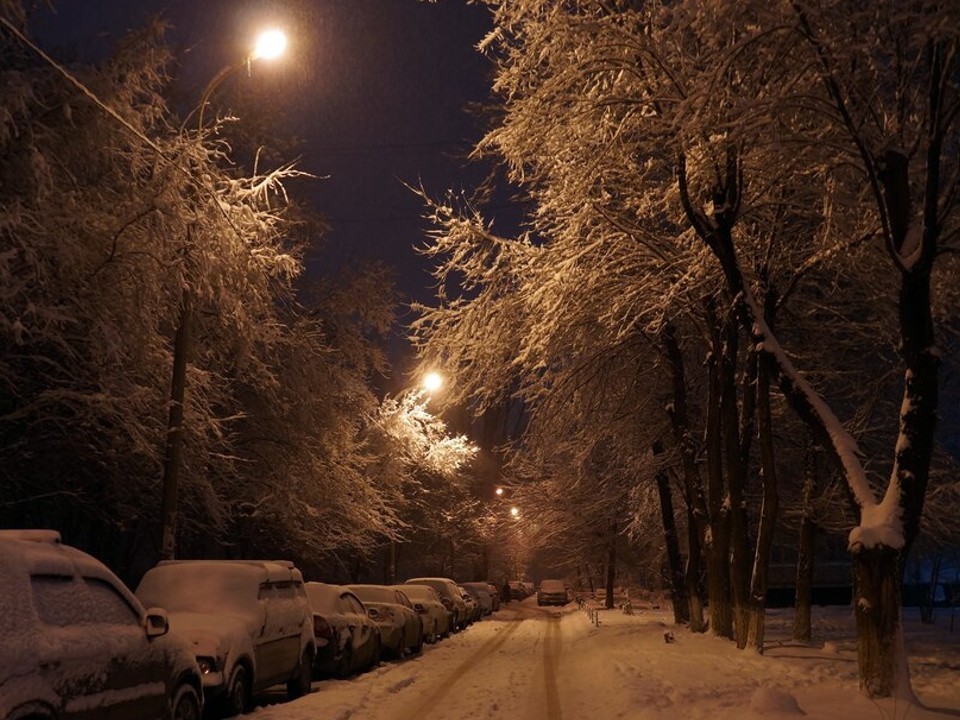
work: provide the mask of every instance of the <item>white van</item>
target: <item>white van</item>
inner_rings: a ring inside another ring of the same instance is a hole
[[[285,683],[289,697],[295,698],[310,692],[313,660],[316,654],[311,609],[305,593],[301,572],[288,561],[183,560],[162,562],[146,573],[135,593],[145,604],[165,606],[172,631],[192,641],[201,671],[205,696],[227,717],[249,711],[253,694],[276,684]]]

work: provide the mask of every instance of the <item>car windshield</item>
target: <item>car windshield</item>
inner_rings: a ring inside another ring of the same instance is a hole
[[[368,585],[349,586],[350,588],[363,602],[373,602],[398,604],[398,599],[396,595],[396,591],[384,586]]]
[[[403,592],[413,601],[438,601],[435,592],[432,588],[426,586],[408,585],[403,587]]]
[[[540,585],[541,592],[550,593],[556,593],[565,592],[565,586],[562,580],[543,580]]]
[[[416,579],[410,580],[407,583],[415,586],[420,585],[428,586],[432,588],[442,595],[451,593],[448,582],[442,579],[424,578],[420,578]]]

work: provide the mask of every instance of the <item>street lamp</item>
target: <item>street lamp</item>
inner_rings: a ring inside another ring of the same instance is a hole
[[[260,33],[252,49],[247,55],[237,62],[221,69],[206,86],[197,109],[198,117],[197,131],[202,131],[204,110],[213,92],[224,80],[235,72],[245,67],[249,70],[251,62],[258,59],[271,60],[276,58],[284,53],[287,43],[286,35],[281,31],[274,28]]]
[[[187,286],[181,293],[178,322],[174,339],[170,400],[168,414],[168,424],[163,472],[161,518],[161,559],[174,559],[175,553],[180,468],[182,463],[182,444],[187,362],[189,350],[189,327],[192,315],[192,290]],[[198,141],[202,141],[203,116],[205,107],[214,91],[228,76],[257,59],[273,59],[282,54],[286,46],[286,37],[280,30],[268,30],[260,35],[252,50],[238,62],[227,66],[217,73],[204,89],[199,104],[195,110],[198,116],[197,130]],[[192,228],[187,228],[187,247],[190,245]]]
[[[439,390],[443,383],[443,379],[441,375],[436,372],[429,372],[424,377],[422,383],[423,389],[429,393]]]

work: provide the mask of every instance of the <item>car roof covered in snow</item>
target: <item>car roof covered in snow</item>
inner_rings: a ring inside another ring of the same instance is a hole
[[[179,560],[163,561],[146,573],[136,591],[137,596],[148,606],[160,606],[172,613],[183,612],[196,612],[216,614],[222,612],[259,612],[258,599],[261,585],[270,582],[302,582],[301,573],[288,561],[225,560]]]

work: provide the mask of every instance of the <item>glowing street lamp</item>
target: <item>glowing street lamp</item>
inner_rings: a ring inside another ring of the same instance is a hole
[[[515,506],[510,508],[510,513],[513,518],[518,519],[519,519],[520,513],[519,509]]]
[[[257,59],[275,59],[284,53],[287,43],[286,35],[280,30],[276,29],[271,29],[263,32],[259,35],[253,51],[250,56],[250,60]]]
[[[443,384],[443,380],[442,376],[435,372],[430,372],[423,378],[422,385],[424,390],[430,393],[437,391]]]
[[[243,67],[249,68],[252,61],[261,59],[268,60],[276,59],[284,53],[287,45],[286,35],[279,29],[271,29],[263,32],[258,36],[253,48],[247,55],[237,62],[224,68],[213,77],[204,90],[198,108],[198,132],[202,130],[204,110],[214,90],[229,76]]]
[[[495,494],[500,497],[502,497],[504,493],[504,489],[501,487],[497,487],[495,491]]]

